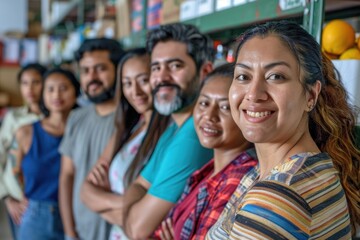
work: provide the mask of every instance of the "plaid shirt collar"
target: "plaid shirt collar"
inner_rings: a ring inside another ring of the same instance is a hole
[[[189,178],[183,194],[181,198],[180,202],[192,191],[200,184],[198,191],[197,197],[196,208],[190,215],[185,222],[181,232],[181,239],[190,239],[194,232],[196,227],[197,221],[200,217],[200,215],[208,205],[209,201],[214,194],[216,194],[216,190],[225,184],[227,184],[226,177],[227,179],[227,172],[234,169],[238,169],[244,163],[248,161],[253,159],[257,159],[255,149],[253,148],[243,152],[227,165],[227,166],[214,176],[210,178],[211,175],[214,169],[214,160],[212,160],[202,168],[193,173],[193,175]]]

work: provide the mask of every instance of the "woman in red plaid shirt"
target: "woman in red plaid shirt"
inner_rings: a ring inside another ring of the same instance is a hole
[[[167,219],[162,222],[162,224],[155,233],[156,238],[161,239],[204,239],[208,230],[217,220],[230,197],[235,190],[243,176],[246,173],[257,164],[255,151],[250,143],[245,140],[241,132],[236,126],[231,116],[228,95],[229,90],[232,80],[234,68],[232,64],[226,64],[215,69],[203,82],[198,100],[194,110],[194,120],[197,134],[203,147],[214,149],[214,159],[197,171],[190,177],[180,200],[172,210]]]

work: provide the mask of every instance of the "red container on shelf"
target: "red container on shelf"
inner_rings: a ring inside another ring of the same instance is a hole
[[[152,29],[158,27],[161,23],[161,16],[162,4],[162,0],[148,0],[147,15],[147,27],[148,29]]]
[[[143,5],[145,1],[141,0],[134,0],[132,1],[131,10],[132,8],[131,17],[131,26],[132,32],[138,32],[144,29],[144,13],[145,9]]]

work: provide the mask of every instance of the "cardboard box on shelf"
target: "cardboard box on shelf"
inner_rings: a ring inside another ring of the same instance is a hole
[[[162,10],[160,16],[160,20],[161,24],[166,24],[171,23],[178,22],[180,18],[180,7],[183,0],[163,0],[162,6]]]
[[[217,12],[218,11],[229,8],[232,6],[232,0],[216,0],[215,4],[215,8]]]
[[[201,16],[209,14],[214,12],[214,0],[198,0],[198,16]]]
[[[128,0],[117,0],[116,5],[116,21],[117,27],[116,25],[117,31],[117,38],[122,38],[130,35],[131,33],[131,12],[130,1]]]
[[[197,17],[197,4],[198,4],[197,0],[185,0],[181,3],[180,8],[180,21],[183,21]]]
[[[158,27],[161,23],[160,18],[162,10],[162,0],[148,0],[147,3],[147,29],[152,29]]]
[[[23,104],[23,101],[21,97],[20,91],[17,80],[16,80],[20,67],[16,66],[0,66],[0,86],[1,92],[2,92],[6,93],[9,97],[9,101],[10,100],[8,104],[11,106],[19,106]]]

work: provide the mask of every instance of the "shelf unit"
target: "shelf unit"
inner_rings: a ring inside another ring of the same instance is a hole
[[[58,2],[64,5],[59,7],[55,9],[53,9],[55,1],[47,0],[43,0],[41,8],[42,21],[42,25],[43,31],[51,34],[52,33],[56,35],[65,35],[68,33],[65,31],[71,31],[78,26],[80,26],[89,21],[93,22],[95,19],[96,0],[69,0],[65,2],[63,1]],[[68,28],[71,26],[70,30]]]
[[[213,13],[184,21],[184,23],[196,25],[203,33],[219,35],[222,34],[226,37],[232,34],[228,32],[233,30],[246,28],[252,24],[274,19],[295,18],[300,18],[304,15],[304,19],[310,18],[303,22],[312,28],[308,27],[306,29],[317,34],[321,28],[322,25],[324,0],[274,0],[257,0],[242,5],[234,6],[228,9],[213,12]],[[136,46],[141,46],[145,45],[146,30],[144,30],[133,34],[120,40],[126,49]],[[144,29],[146,29],[146,21],[144,24]]]
[[[213,12],[213,13],[184,21],[184,23],[192,24],[198,27],[203,33],[207,33],[212,37],[220,40],[232,38],[238,35],[251,25],[262,22],[279,19],[292,19],[302,24],[304,28],[316,38],[319,43],[321,40],[321,32],[324,19],[343,18],[349,16],[360,16],[360,1],[340,0],[257,0],[255,1],[246,3],[242,5],[234,6],[228,9]],[[138,46],[144,46],[147,31],[146,28],[146,18],[141,32],[134,33],[119,40],[125,48],[130,48]]]
[[[184,23],[192,24],[198,27],[202,32],[209,33],[218,31],[222,31],[227,29],[234,28],[241,26],[245,26],[254,23],[272,19],[287,18],[296,16],[300,16],[304,12],[304,7],[301,3],[301,1],[296,1],[301,4],[294,4],[291,8],[286,10],[282,10],[279,5],[280,0],[258,0],[253,2],[249,2],[245,4],[231,7],[231,8],[219,11],[216,11],[210,14],[198,17],[185,21]]]
[[[44,29],[46,32],[51,30],[53,29],[62,22],[64,18],[77,6],[82,6],[82,0],[70,0],[72,1],[68,2],[66,8],[62,9],[64,10],[58,14],[56,18],[53,18],[51,14],[49,14],[49,20],[44,23],[43,24]],[[80,15],[79,19],[81,17]]]

